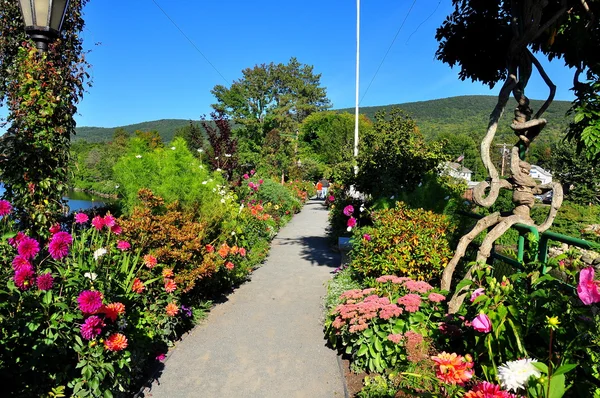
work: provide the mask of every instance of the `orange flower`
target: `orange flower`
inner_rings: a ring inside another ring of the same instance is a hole
[[[166,305],[166,314],[169,316],[174,317],[179,311],[179,309],[177,305],[173,302],[170,303]]]
[[[232,270],[234,268],[234,264],[232,262],[228,261],[225,265],[225,266],[228,270]]]
[[[155,256],[148,254],[143,257],[144,264],[150,269],[154,268],[157,264],[157,260]]]
[[[128,343],[127,339],[123,334],[119,333],[113,333],[104,341],[104,345],[107,350],[112,351],[120,351],[128,347]]]
[[[102,309],[100,310],[106,315],[104,316],[114,322],[117,318],[121,314],[125,313],[125,305],[119,302],[115,302],[117,303],[111,303],[107,305],[104,305]]]
[[[234,245],[232,248],[231,246],[230,253],[233,255],[237,254],[239,250],[237,246]]]
[[[166,278],[164,282],[165,282],[165,285],[164,285],[166,293],[171,293],[177,289],[177,286],[175,282],[171,279]]]
[[[450,354],[443,351],[440,355],[431,357],[431,358],[436,364],[436,377],[446,383],[454,385],[457,384],[462,386],[473,377],[473,370],[472,372],[473,365],[472,358],[468,354],[465,358],[455,353]]]
[[[228,243],[224,243],[220,248],[218,252],[219,255],[223,258],[224,258],[228,255],[230,248],[227,244]]]
[[[169,278],[173,277],[173,270],[168,268],[164,268],[166,269],[163,269],[162,274],[163,278]]]
[[[140,293],[141,293],[145,290],[145,286],[143,282],[138,278],[136,278],[133,283],[132,287],[132,291],[139,294]]]

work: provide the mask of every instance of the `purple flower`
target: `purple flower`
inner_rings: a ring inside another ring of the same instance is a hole
[[[46,291],[52,289],[53,283],[53,278],[50,272],[37,277],[37,285],[39,290]]]
[[[492,325],[490,320],[488,316],[482,313],[481,313],[473,320],[471,324],[473,328],[477,331],[485,333],[489,333],[492,329]]]
[[[354,207],[351,205],[347,205],[343,210],[343,214],[349,217],[353,214],[354,210]]]
[[[183,314],[187,317],[191,317],[192,315],[192,309],[183,305],[181,305],[180,309]]]

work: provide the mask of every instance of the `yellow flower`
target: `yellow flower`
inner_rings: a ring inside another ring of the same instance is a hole
[[[547,320],[547,323],[548,327],[554,330],[556,330],[557,329],[560,322],[557,316],[551,317],[546,316]]]
[[[275,205],[274,208],[276,210],[278,210],[279,209],[279,205]]]

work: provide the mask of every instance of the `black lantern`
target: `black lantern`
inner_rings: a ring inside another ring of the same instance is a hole
[[[27,33],[36,43],[37,48],[41,52],[47,52],[48,44],[59,35],[69,0],[18,0],[25,24],[25,29]]]

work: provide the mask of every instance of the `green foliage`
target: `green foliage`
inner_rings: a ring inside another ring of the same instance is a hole
[[[332,346],[352,356],[354,366],[364,370],[381,373],[389,369],[402,366],[407,361],[415,363],[428,359],[429,344],[427,340],[433,330],[437,330],[437,322],[443,318],[442,306],[438,303],[444,300],[444,296],[438,293],[427,283],[414,281],[409,278],[401,278],[388,275],[377,279],[373,288],[348,290],[340,295],[340,304],[330,311],[325,321],[325,334]]]
[[[255,174],[252,178],[244,179],[238,191],[238,195],[244,202],[252,204],[261,203],[272,217],[281,225],[285,224],[291,217],[295,213],[301,209],[303,202],[296,195],[294,190],[289,189],[284,185],[269,179],[265,180],[260,179]]]
[[[464,157],[460,164],[474,172],[472,177],[474,181],[480,181],[487,177],[486,171],[480,156],[479,149],[479,145],[476,141],[475,134],[470,135],[463,133],[454,134],[446,132],[438,134],[435,140],[441,144],[442,152],[446,155],[450,161],[455,161],[461,157]]]
[[[576,142],[578,152],[590,162],[596,163],[600,158],[600,71],[588,70],[588,81],[584,83],[578,82],[575,83],[576,98],[570,111],[574,116],[574,120],[569,126],[567,134],[568,139]]]
[[[200,163],[189,150],[185,141],[181,138],[176,138],[168,147],[151,149],[146,142],[138,138],[131,138],[127,152],[115,165],[113,169],[115,179],[119,186],[119,192],[123,199],[123,203],[126,211],[131,211],[138,202],[138,191],[142,188],[148,188],[158,196],[162,197],[168,204],[178,200],[183,207],[188,209],[199,204],[199,214],[209,219],[223,212],[222,208],[228,205],[233,199],[224,188],[225,183],[218,173],[210,173],[207,167]]]
[[[361,287],[355,275],[355,271],[349,267],[345,267],[345,268],[337,270],[336,275],[327,283],[327,294],[324,301],[325,308],[329,313],[336,308],[343,301],[341,297],[342,293],[349,290],[360,289]]]
[[[600,206],[594,206],[580,205],[568,201],[564,201],[552,225],[551,231],[562,234],[578,238],[594,241],[600,243],[600,236],[590,231],[584,232],[590,225],[598,224],[600,219]],[[537,206],[532,209],[532,218],[538,223],[542,222],[546,217],[548,210],[548,206]]]
[[[380,375],[376,375],[372,377],[365,377],[363,389],[357,394],[357,398],[396,398],[397,389],[395,385],[388,380],[385,376]]]
[[[450,222],[446,216],[440,215],[421,209],[411,209],[399,201],[395,208],[376,211],[372,214],[373,226],[357,229],[354,234],[354,244],[350,254],[352,258],[352,268],[364,277],[376,277],[389,274],[412,277],[421,280],[433,280],[437,279],[448,262],[451,255],[448,240]],[[369,235],[370,239],[363,238],[365,234]]]
[[[356,188],[359,192],[370,195],[375,198],[392,196],[403,190],[411,191],[420,184],[427,173],[436,169],[444,158],[439,144],[426,144],[414,121],[399,109],[392,109],[388,118],[384,112],[377,114],[375,123],[372,130],[367,130],[361,139],[358,160],[358,174],[356,178]]]

